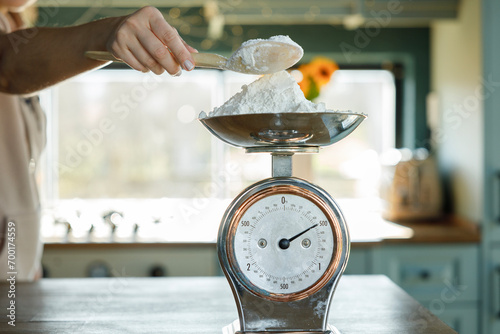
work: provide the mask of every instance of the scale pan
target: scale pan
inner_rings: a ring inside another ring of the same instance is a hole
[[[208,130],[219,139],[233,146],[246,148],[305,147],[314,147],[331,145],[349,135],[367,116],[363,114],[354,113],[349,111],[330,111],[326,112],[298,112],[276,113],[245,114],[209,117],[199,119]]]

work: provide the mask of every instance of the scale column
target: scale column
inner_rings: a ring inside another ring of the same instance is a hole
[[[272,177],[292,177],[292,160],[293,152],[281,152],[279,153],[272,153]]]

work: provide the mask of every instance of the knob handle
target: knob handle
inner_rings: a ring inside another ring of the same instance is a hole
[[[422,270],[419,275],[421,279],[426,280],[427,280],[431,277],[431,273],[427,270]]]
[[[153,266],[150,270],[150,276],[153,277],[162,277],[167,276],[167,272],[166,268],[161,265],[155,265],[157,266]]]

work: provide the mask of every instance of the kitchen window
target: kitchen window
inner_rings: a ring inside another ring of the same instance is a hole
[[[53,209],[68,201],[81,203],[97,199],[135,199],[140,200],[166,198],[232,198],[252,182],[271,176],[271,159],[269,154],[245,154],[244,150],[230,147],[213,137],[196,119],[201,111],[207,112],[220,105],[240,90],[241,86],[254,81],[257,77],[229,72],[202,70],[187,72],[176,78],[165,75],[142,74],[128,69],[103,69],[81,75],[42,93],[42,102],[45,106],[49,122],[49,140],[40,174],[44,206]],[[373,198],[377,197],[378,157],[383,151],[394,147],[395,129],[395,81],[391,72],[384,70],[337,70],[316,102],[324,102],[330,109],[351,110],[369,115],[360,127],[344,140],[321,150],[321,154],[296,156],[294,161],[296,173],[323,187],[336,198]]]

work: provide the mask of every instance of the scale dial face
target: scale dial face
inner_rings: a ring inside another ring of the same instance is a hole
[[[291,184],[270,187],[256,193],[245,200],[232,218],[227,239],[226,238],[229,262],[243,285],[251,292],[267,299],[282,301],[289,301],[301,299],[321,289],[333,275],[339,265],[342,242],[342,236],[336,214],[331,203],[312,191]]]

